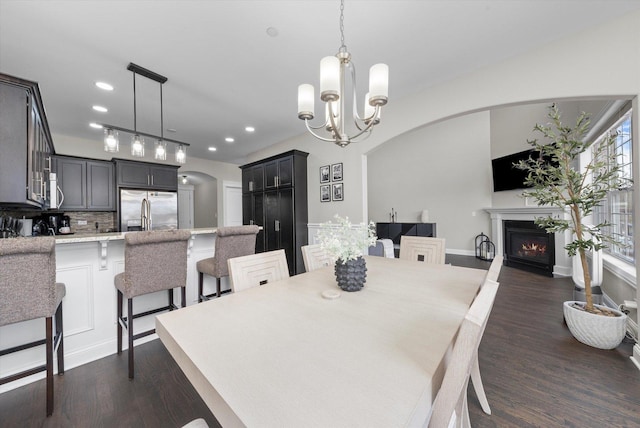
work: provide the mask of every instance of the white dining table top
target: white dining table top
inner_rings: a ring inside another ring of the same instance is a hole
[[[445,357],[459,327],[486,274],[484,270],[431,264],[379,257],[366,257],[368,270],[365,288],[356,292],[340,291],[336,283],[332,267],[327,267],[160,315],[156,319],[157,334],[222,426],[274,427],[370,427],[423,426],[444,374]],[[341,296],[332,300],[321,297],[325,290],[339,291]]]

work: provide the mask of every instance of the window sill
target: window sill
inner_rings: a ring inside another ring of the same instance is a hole
[[[636,289],[636,269],[634,265],[628,263],[607,254],[603,254],[603,267],[622,279],[635,289]]]

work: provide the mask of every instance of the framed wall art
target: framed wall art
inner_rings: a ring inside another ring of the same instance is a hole
[[[327,185],[321,185],[320,188],[320,201],[323,202],[327,202],[331,201],[331,187],[328,183]]]
[[[331,181],[337,182],[338,181],[342,181],[343,179],[343,165],[342,163],[338,163],[336,164],[332,164],[331,167],[331,177],[332,177]]]
[[[320,183],[328,183],[330,180],[330,165],[320,166]]]
[[[343,183],[332,184],[332,200],[335,201],[342,201],[344,196],[344,190]]]

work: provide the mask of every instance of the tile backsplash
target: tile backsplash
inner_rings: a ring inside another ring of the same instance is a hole
[[[87,212],[79,211],[77,212],[66,212],[64,213],[70,217],[71,228],[72,232],[79,234],[96,233],[96,229],[100,233],[116,231],[116,212]]]

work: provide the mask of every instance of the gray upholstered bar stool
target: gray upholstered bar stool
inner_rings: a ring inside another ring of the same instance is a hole
[[[0,379],[1,385],[29,376],[42,371],[46,371],[46,408],[47,416],[52,415],[54,402],[53,367],[53,354],[57,347],[58,376],[64,374],[64,362],[62,312],[62,300],[66,292],[65,285],[56,281],[55,237],[35,237],[33,238],[18,238],[0,239],[0,326],[41,318],[45,318],[45,339],[1,350],[0,357],[44,344],[46,352],[46,364],[17,373]],[[53,318],[55,318],[55,334],[53,326]]]
[[[187,254],[188,244],[191,234],[189,230],[131,232],[125,235],[125,268],[123,272],[115,276],[114,283],[117,290],[117,314],[118,318],[117,335],[117,351],[120,355],[122,351],[122,327],[128,330],[128,370],[130,379],[134,379],[134,340],[153,334],[156,329],[152,329],[134,334],[133,321],[134,319],[164,311],[178,309],[174,303],[173,288],[181,287],[181,307],[185,307],[186,303]],[[168,289],[168,305],[136,314],[133,311],[133,297],[156,292]],[[128,302],[127,316],[123,316],[123,301],[125,297]]]
[[[198,298],[200,302],[214,296],[219,297],[221,293],[221,278],[229,275],[227,260],[231,258],[255,254],[256,236],[259,231],[259,227],[255,225],[247,225],[243,226],[231,226],[218,228],[216,234],[214,253],[214,257],[209,258],[198,261],[196,265],[199,275]],[[205,295],[203,289],[204,274],[212,276],[216,278],[216,293]]]

